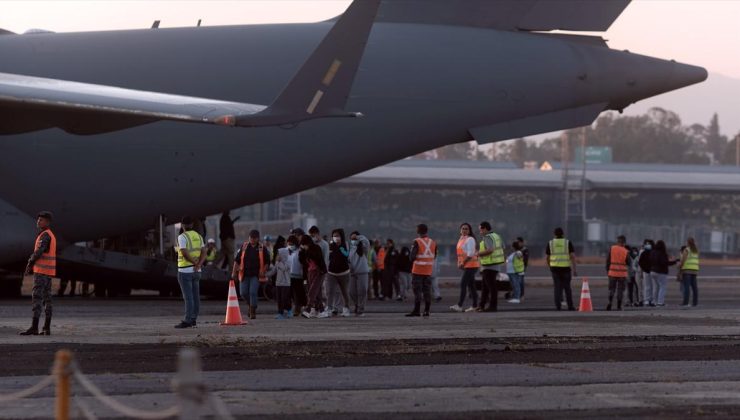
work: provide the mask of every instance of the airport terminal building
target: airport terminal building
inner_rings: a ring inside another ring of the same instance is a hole
[[[531,250],[542,252],[555,227],[565,225],[567,235],[577,246],[580,254],[602,255],[617,235],[626,234],[629,244],[637,244],[645,238],[663,239],[675,255],[687,236],[694,236],[704,253],[726,256],[738,253],[740,226],[740,167],[634,164],[588,164],[584,172],[581,164],[573,165],[566,171],[557,163],[548,168],[524,169],[512,163],[480,161],[418,160],[408,159],[376,168],[333,183],[272,202],[245,208],[243,220],[261,220],[264,231],[279,234],[290,224],[317,224],[326,231],[335,227],[357,230],[373,238],[393,238],[399,244],[408,244],[414,238],[415,224],[428,223],[432,237],[450,248],[457,242],[458,225],[466,221],[474,225],[487,219],[508,243],[519,235],[525,237]],[[303,217],[286,221],[290,212],[300,213]]]

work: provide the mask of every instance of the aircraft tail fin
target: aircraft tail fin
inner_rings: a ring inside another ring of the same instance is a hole
[[[235,126],[250,126],[271,125],[271,121],[276,121],[294,118],[295,122],[311,119],[330,117],[356,117],[362,114],[343,110],[348,98],[381,0],[355,0],[339,19],[307,60],[272,104],[263,111],[252,115],[237,116]]]

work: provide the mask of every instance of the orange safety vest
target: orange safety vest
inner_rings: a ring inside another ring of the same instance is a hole
[[[41,245],[41,238],[44,233],[47,233],[50,237],[49,250],[41,255],[41,256],[34,264],[33,269],[33,273],[52,277],[56,276],[56,239],[51,229],[47,229],[41,232],[40,232],[36,239],[34,251],[39,249]]]
[[[426,276],[431,276],[433,273],[434,263],[437,247],[435,242],[429,237],[414,239],[418,247],[416,258],[413,263],[412,272],[414,274]]]
[[[386,251],[384,247],[381,247],[377,253],[376,262],[376,266],[377,270],[384,270],[384,262],[386,254]]]
[[[266,272],[264,264],[264,247],[259,243],[259,265],[260,263],[258,278],[259,282],[263,283],[267,282]],[[240,263],[239,280],[242,281],[244,276],[245,268],[244,260],[245,260],[246,249],[249,244],[249,241],[247,241],[242,244]]]
[[[456,247],[458,266],[460,266],[464,262],[467,257],[467,255],[463,249],[464,244],[469,240],[472,240],[472,237],[468,236],[464,236],[459,239]],[[479,260],[477,255],[474,255],[469,261],[464,264],[464,268],[479,268],[480,266]]]
[[[625,278],[628,276],[628,272],[627,263],[628,253],[627,249],[620,245],[612,245],[610,253],[610,264],[608,272],[609,277]]]

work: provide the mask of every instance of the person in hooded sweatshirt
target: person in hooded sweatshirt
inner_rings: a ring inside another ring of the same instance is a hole
[[[638,257],[638,265],[639,269],[638,274],[642,284],[642,302],[641,306],[654,306],[653,295],[653,283],[651,275],[651,261],[650,256],[654,245],[654,241],[650,239],[645,239],[642,248]]]
[[[287,240],[289,256],[290,278],[291,298],[294,310],[291,311],[293,316],[300,316],[302,309],[307,303],[307,299],[306,290],[304,284],[304,272],[300,257],[301,250],[299,248],[299,237],[291,233]]]
[[[301,314],[306,318],[327,318],[331,316],[331,313],[325,309],[322,293],[323,276],[327,273],[327,269],[321,248],[310,236],[303,236],[300,241],[300,246],[303,252],[300,255],[302,265],[307,272],[308,286],[309,290],[308,297],[308,306]]]
[[[664,241],[658,240],[650,254],[651,270],[651,276],[656,287],[653,294],[653,299],[656,304],[649,306],[656,306],[661,307],[665,306],[665,298],[667,283],[667,278],[669,270],[669,266],[674,265],[680,260],[676,259],[673,259],[668,256],[667,250]]]
[[[326,279],[326,291],[327,297],[331,303],[332,298],[336,293],[336,289],[339,288],[343,305],[344,305],[340,316],[347,317],[351,315],[349,307],[350,305],[348,292],[348,288],[350,279],[349,248],[346,242],[345,233],[343,229],[334,229],[332,232],[332,240],[329,249],[329,256],[328,275]],[[337,310],[340,308],[336,307],[331,309]]]
[[[283,320],[293,317],[291,306],[291,280],[290,273],[291,269],[290,262],[291,264],[290,250],[285,240],[280,237],[276,243],[272,269],[271,270],[275,277],[276,295],[275,293],[278,312],[276,319]]]
[[[368,294],[370,266],[368,261],[369,253],[371,249],[369,240],[358,232],[355,231],[350,234],[350,250],[349,254],[350,268],[350,274],[349,293],[353,306],[354,312],[356,316],[364,316],[365,306]]]
[[[412,276],[411,274],[412,264],[410,257],[411,252],[409,247],[403,246],[399,253],[396,266],[397,266],[400,289],[399,294],[400,300],[406,301],[407,294],[412,292],[411,284]]]

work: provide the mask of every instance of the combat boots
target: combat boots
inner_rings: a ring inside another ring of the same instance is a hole
[[[47,317],[46,316],[44,325],[39,335],[44,335],[49,336],[51,335],[50,328],[51,321],[51,317]]]
[[[39,318],[33,318],[32,322],[32,326],[27,330],[19,333],[21,335],[27,336],[28,335],[37,335],[39,334],[38,327],[39,322]]]

